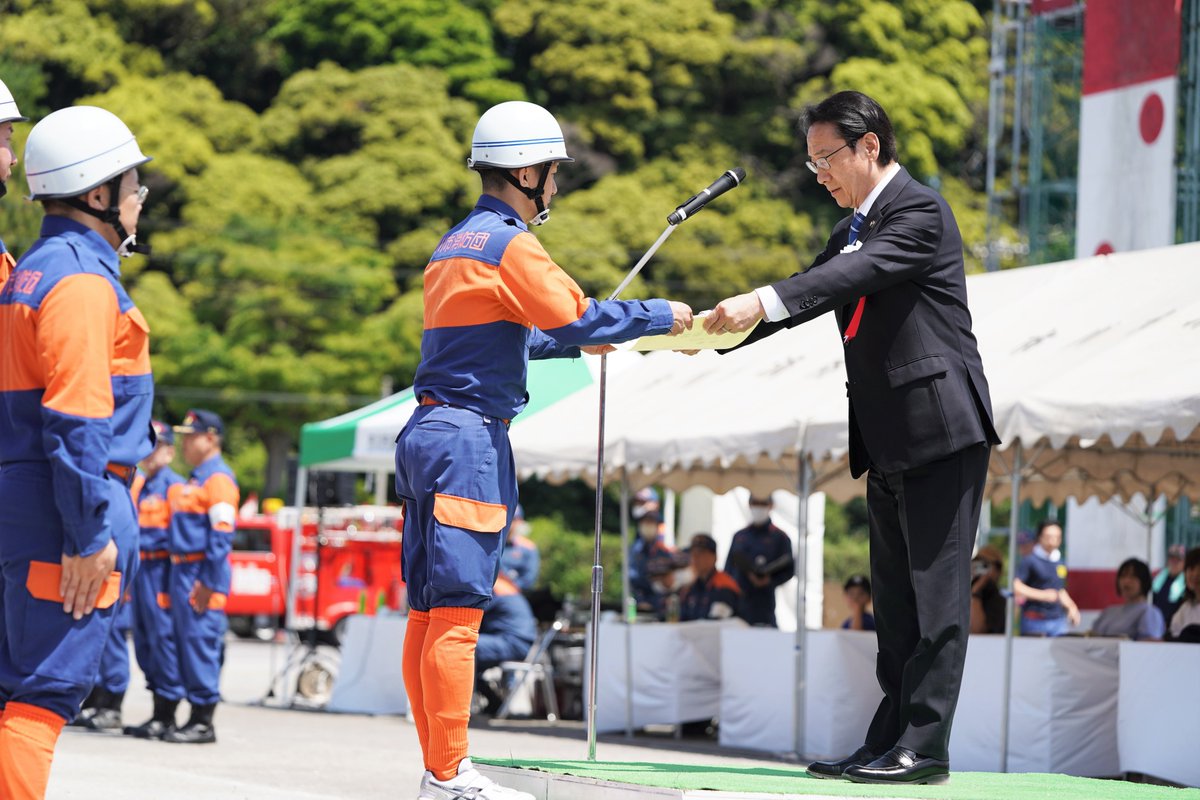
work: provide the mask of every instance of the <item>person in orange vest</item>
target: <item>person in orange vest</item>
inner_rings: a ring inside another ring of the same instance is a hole
[[[11,176],[12,168],[19,162],[12,148],[13,122],[27,121],[26,117],[22,116],[14,98],[4,82],[0,80],[0,198],[7,194],[7,182]],[[0,288],[5,283],[15,265],[15,261],[7,249],[2,239],[0,239]]]
[[[41,237],[22,257],[0,292],[0,553],[0,706],[0,798],[23,800],[44,796],[59,733],[89,692],[122,595],[137,565],[137,520],[130,493],[136,464],[153,450],[150,420],[153,392],[147,323],[120,283],[119,255],[129,252],[146,193],[139,185],[138,167],[148,162],[126,124],[104,109],[82,106],[53,111],[29,133],[24,159],[31,197],[44,205]]]
[[[225,608],[231,580],[230,554],[240,499],[235,475],[222,458],[222,443],[225,431],[222,419],[212,411],[192,408],[174,431],[182,436],[183,459],[194,468],[187,482],[170,487],[167,494],[171,513],[169,544],[171,569],[169,601],[177,638],[181,675],[191,709],[189,721],[180,729],[163,733],[164,742],[203,744],[217,741],[212,717],[220,698],[219,685],[224,635],[228,626]]]

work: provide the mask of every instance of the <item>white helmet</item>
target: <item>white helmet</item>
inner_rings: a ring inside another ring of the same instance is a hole
[[[76,106],[55,111],[36,124],[28,135],[24,160],[31,199],[73,197],[85,193],[126,172],[151,160],[141,152],[131,131],[117,116],[101,108],[88,106]]]
[[[471,155],[467,162],[468,167],[477,170],[491,168],[514,169],[555,161],[570,162],[574,160],[567,155],[562,130],[551,113],[539,105],[522,101],[509,101],[493,106],[482,115],[476,126],[472,140]]]
[[[7,122],[26,121],[28,118],[22,115],[11,92],[4,83],[0,80],[0,124]]]

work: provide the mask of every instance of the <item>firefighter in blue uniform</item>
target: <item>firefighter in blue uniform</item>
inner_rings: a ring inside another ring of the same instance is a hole
[[[628,555],[631,591],[639,613],[647,613],[663,617],[666,597],[673,588],[673,575],[675,570],[686,565],[684,558],[665,543],[662,532],[662,519],[658,511],[650,510],[644,512],[637,520],[637,537],[630,546]]]
[[[709,534],[699,533],[692,537],[688,551],[691,569],[694,579],[679,592],[681,622],[711,619],[726,619],[736,615],[741,604],[741,592],[736,582],[726,573],[717,569],[717,544]]]
[[[22,799],[43,797],[62,725],[74,718],[94,682],[117,609],[137,565],[137,523],[129,491],[138,462],[154,448],[149,421],[154,386],[150,368],[148,325],[120,283],[119,255],[129,254],[145,195],[136,168],[147,162],[130,130],[116,116],[100,108],[80,106],[52,112],[30,131],[24,159],[31,197],[42,203],[45,212],[39,240],[24,254],[0,291],[0,512],[0,706],[0,797]]]
[[[546,252],[528,226],[546,220],[559,162],[569,161],[560,126],[546,110],[531,103],[508,102],[487,110],[475,128],[469,166],[480,171],[483,193],[474,209],[439,242],[424,273],[424,326],[421,361],[413,385],[420,404],[397,440],[396,490],[406,506],[403,563],[411,610],[406,632],[403,671],[426,768],[418,795],[421,800],[447,800],[469,794],[478,800],[531,800],[531,795],[499,787],[475,770],[467,757],[467,729],[474,676],[474,655],[483,609],[491,599],[505,534],[517,505],[517,488],[507,425],[527,405],[526,377],[529,358],[577,357],[581,346],[599,346],[690,326],[691,310],[667,301],[599,301],[588,298]]]
[[[514,583],[521,592],[526,592],[532,589],[536,583],[540,569],[540,553],[536,544],[527,536],[530,526],[526,520],[522,506],[518,504],[510,527],[501,559],[501,573]]]
[[[240,493],[234,474],[220,454],[225,429],[221,418],[210,410],[190,409],[174,432],[183,435],[181,446],[184,461],[194,468],[188,480],[167,489],[171,516],[169,542],[171,567],[169,601],[175,629],[181,676],[190,708],[190,718],[182,728],[164,733],[161,741],[176,743],[215,743],[216,737],[213,716],[220,697],[219,683],[227,621],[225,609],[231,578],[229,561]]]
[[[752,524],[734,534],[726,560],[725,570],[737,583],[741,590],[743,607],[740,614],[750,625],[777,627],[775,590],[792,578],[796,570],[791,541],[785,532],[773,525],[770,518],[772,502],[768,496],[751,496],[749,503]]]
[[[153,713],[151,718],[141,725],[126,727],[124,733],[138,738],[159,739],[176,727],[176,708],[185,695],[170,602],[170,571],[169,530],[171,517],[168,497],[171,487],[183,484],[185,480],[169,466],[175,458],[175,437],[171,426],[156,420],[153,424],[159,439],[154,452],[141,462],[141,473],[134,486],[134,496],[139,516],[140,540],[140,566],[135,581],[132,604],[134,652],[139,666],[145,676],[147,687],[153,694]]]

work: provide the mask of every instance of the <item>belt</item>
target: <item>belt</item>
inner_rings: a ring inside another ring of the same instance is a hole
[[[158,550],[140,550],[140,559],[143,561],[151,561],[167,559],[170,555],[168,551],[164,549]]]
[[[132,486],[136,473],[135,467],[118,464],[109,462],[105,467],[106,471],[123,482],[127,487]]]
[[[197,553],[177,554],[170,555],[170,559],[173,564],[198,562],[206,559],[206,553],[202,552],[195,552]]]
[[[419,405],[424,406],[443,406],[465,410],[472,410],[441,401],[427,395],[422,395],[419,401]],[[511,424],[511,419],[497,418],[507,426]]]

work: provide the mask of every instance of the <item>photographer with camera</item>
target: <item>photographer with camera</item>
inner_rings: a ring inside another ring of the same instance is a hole
[[[970,633],[1005,633],[1006,600],[999,587],[1001,573],[1003,569],[1003,557],[999,549],[991,545],[985,545],[979,549],[971,563],[972,576],[971,593],[971,614]]]

